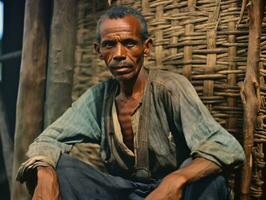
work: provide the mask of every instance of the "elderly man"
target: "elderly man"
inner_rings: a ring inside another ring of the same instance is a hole
[[[222,172],[229,168],[239,166],[244,161],[244,153],[239,143],[224,129],[214,120],[199,98],[188,80],[180,75],[164,71],[143,68],[144,56],[149,54],[153,42],[148,35],[147,27],[144,17],[136,10],[128,7],[118,6],[110,9],[102,16],[98,22],[95,48],[100,58],[104,60],[113,77],[89,89],[56,121],[51,125],[31,144],[27,153],[29,159],[20,168],[20,180],[31,184],[29,176],[35,173],[37,182],[33,195],[33,199],[67,199],[104,199],[141,199],[152,200],[183,199],[187,200],[228,199],[228,190]],[[86,142],[101,144],[101,156],[107,169],[106,173],[101,172],[93,167],[67,155],[74,144]],[[190,158],[192,160],[181,166],[183,162]]]

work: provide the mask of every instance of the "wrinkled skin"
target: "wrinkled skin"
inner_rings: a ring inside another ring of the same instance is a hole
[[[115,78],[116,78],[120,81],[134,81],[139,78],[140,78],[139,74],[142,68],[144,60],[144,55],[149,53],[152,43],[151,39],[143,40],[140,34],[141,29],[139,21],[135,17],[131,16],[125,16],[124,18],[112,19],[105,19],[102,23],[100,29],[101,38],[101,42],[95,44],[95,49],[99,54],[101,59],[105,61],[106,65]],[[127,84],[124,86],[129,87]]]

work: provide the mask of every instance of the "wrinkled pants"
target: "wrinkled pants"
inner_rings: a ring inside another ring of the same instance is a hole
[[[143,183],[125,179],[117,176],[113,176],[99,171],[94,168],[93,167],[82,162],[63,153],[59,160],[56,169],[59,179],[61,199],[64,200],[142,200],[153,190],[159,185],[160,181],[153,181],[149,183]],[[183,200],[228,200],[228,190],[224,176],[210,176],[194,182],[187,185],[183,193]]]

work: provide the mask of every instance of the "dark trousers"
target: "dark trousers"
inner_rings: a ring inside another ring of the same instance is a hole
[[[62,200],[142,200],[153,190],[159,185],[160,181],[155,181],[148,183],[142,183],[133,181],[103,173],[88,165],[78,160],[67,155],[63,154],[58,161],[57,172],[59,179],[61,196]],[[226,182],[223,176],[210,176],[201,180],[188,184],[185,188],[183,195],[183,200],[228,200],[228,189],[226,185]]]

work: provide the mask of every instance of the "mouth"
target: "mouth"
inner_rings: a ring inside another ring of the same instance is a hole
[[[128,65],[114,65],[116,66],[111,66],[112,69],[117,69],[126,68],[130,68],[132,66]]]
[[[128,64],[126,65],[122,64],[124,65],[114,65],[110,66],[111,71],[115,72],[116,73],[125,73],[131,70],[132,66],[133,65]]]
[[[131,68],[129,67],[115,67],[117,68],[112,68],[112,72],[118,75],[119,74],[123,74],[127,73],[131,71]]]

